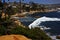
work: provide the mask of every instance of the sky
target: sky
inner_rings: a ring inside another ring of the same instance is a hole
[[[25,0],[21,2],[30,3],[28,2],[32,1],[36,3],[43,4],[58,4],[59,3],[60,5],[60,0]],[[10,0],[10,2],[14,2],[15,1],[19,2],[19,0]],[[8,2],[8,0],[5,1]]]

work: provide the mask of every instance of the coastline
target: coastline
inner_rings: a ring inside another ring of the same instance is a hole
[[[27,12],[17,13],[14,15],[11,16],[23,17],[26,17],[27,14],[33,14],[40,13],[44,12],[42,13],[47,12],[45,13],[50,12],[56,12],[56,10],[53,10],[49,11],[33,11]]]

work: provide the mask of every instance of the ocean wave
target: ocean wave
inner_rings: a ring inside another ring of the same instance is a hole
[[[53,18],[45,17],[45,16],[37,19],[28,26],[29,28],[29,29],[37,27],[41,27],[39,26],[42,22],[51,21],[60,21],[60,18]]]

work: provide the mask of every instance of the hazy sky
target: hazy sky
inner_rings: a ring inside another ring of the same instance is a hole
[[[31,1],[42,4],[56,4],[60,3],[60,0],[24,0],[23,2],[25,2],[29,3],[29,1]],[[10,2],[17,1],[18,2],[20,0],[10,0]],[[8,0],[6,0],[6,1],[7,1]]]

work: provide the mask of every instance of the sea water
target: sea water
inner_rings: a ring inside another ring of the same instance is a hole
[[[60,12],[45,12],[43,13],[36,13],[31,15],[27,15],[30,17],[26,18],[20,18],[21,22],[26,26],[30,25],[32,22],[36,20],[35,16],[40,16],[41,17],[45,16],[51,18],[60,18]],[[60,21],[44,21],[46,22],[41,22],[41,24],[39,25],[44,26],[52,28],[49,30],[44,30],[47,32],[51,34],[52,35],[60,35]]]

